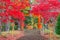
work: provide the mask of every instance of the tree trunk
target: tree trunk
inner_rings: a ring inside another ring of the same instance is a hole
[[[20,21],[21,25],[21,30],[24,30],[24,21]]]
[[[2,23],[0,19],[0,33],[1,35],[2,27]]]
[[[17,24],[18,28],[19,31],[21,27],[20,24],[20,23],[17,19],[18,26]]]
[[[5,25],[5,31],[9,31],[10,29],[10,22],[8,20]]]
[[[38,17],[38,29],[42,29],[41,18],[40,14]]]

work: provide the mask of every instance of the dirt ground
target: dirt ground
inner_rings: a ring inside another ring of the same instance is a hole
[[[39,30],[25,30],[27,31],[23,31],[25,32],[25,36],[22,37],[16,40],[49,40],[49,38],[46,38],[42,36],[41,35]]]

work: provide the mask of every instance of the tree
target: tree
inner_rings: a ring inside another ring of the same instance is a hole
[[[21,25],[21,28],[24,27],[24,22],[25,18],[23,13],[19,11],[13,10],[14,11],[10,11],[10,16],[17,20],[18,24],[19,26],[20,24],[19,29]]]
[[[59,8],[60,6],[59,7],[60,2],[59,2],[56,0],[34,0],[39,3],[35,4],[32,3],[31,5],[33,5],[31,12],[32,14],[37,15],[41,15],[44,19],[45,23],[47,23],[47,21],[51,19],[53,17],[55,20],[56,18],[59,13],[60,12],[56,10],[60,10]]]
[[[60,35],[60,15],[58,15],[57,20],[56,26],[55,29],[56,34]]]
[[[24,20],[25,20],[24,13],[28,13],[29,9],[30,9],[30,3],[29,0],[24,0],[23,2],[22,0],[1,0],[1,2],[0,2],[0,8],[1,8],[1,11],[3,11],[1,13],[3,12],[4,13],[4,16],[2,16],[3,17],[3,22],[2,23],[5,22],[6,25],[6,28],[8,27],[8,29],[5,29],[8,30],[10,25],[9,24],[10,24],[10,20],[9,17],[11,18],[11,20],[13,20],[16,21],[14,19],[16,19],[18,23],[18,26],[21,27],[19,26],[21,24],[21,26],[24,26]],[[8,15],[6,15],[6,12]],[[4,11],[5,10],[5,11]],[[2,14],[3,15],[3,14]],[[12,19],[13,18],[13,19]]]

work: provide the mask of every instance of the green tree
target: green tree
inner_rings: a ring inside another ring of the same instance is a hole
[[[26,16],[25,24],[30,24],[31,26],[31,17],[30,16]]]
[[[60,35],[60,15],[58,15],[57,20],[57,21],[55,29],[55,33],[59,35]]]

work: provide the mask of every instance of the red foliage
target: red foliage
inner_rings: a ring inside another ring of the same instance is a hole
[[[12,6],[13,8],[17,10],[24,9],[29,6],[30,8],[30,3],[28,2],[22,1],[14,0],[14,2],[13,2],[9,0],[6,0],[8,1],[4,1],[8,4],[5,6],[9,7],[7,6]]]
[[[5,23],[9,20],[9,16],[8,13],[2,13],[0,14],[1,20],[1,21]]]
[[[10,11],[10,14],[13,18],[21,20],[25,20],[24,14],[21,12],[14,10],[15,11]]]
[[[30,6],[29,2],[27,2],[27,0],[24,1],[18,1],[18,0],[11,1],[11,0],[2,0],[1,2],[3,2],[4,3],[5,2],[7,4],[5,5],[5,9],[6,9],[5,13],[2,14],[1,16],[5,17],[4,22],[6,18],[8,19],[10,15],[12,17],[19,20],[25,20],[24,13],[20,12],[20,9],[25,9],[27,6]],[[3,6],[2,6],[3,7]],[[2,8],[3,9],[3,8]],[[4,15],[4,16],[3,15]]]
[[[56,12],[52,11],[54,12],[50,12],[50,10],[57,10],[57,7],[59,11],[60,9],[59,10],[60,4],[60,2],[56,0],[45,0],[41,2],[40,1],[42,0],[35,0],[40,3],[37,5],[32,5],[34,6],[31,11],[32,14],[37,15],[42,15],[42,17],[46,20],[44,21],[48,21],[50,18],[51,17],[57,18],[56,17],[58,16],[59,12],[55,11]]]
[[[14,22],[14,20],[10,20],[10,22]]]
[[[50,5],[48,4],[41,3],[40,5],[39,3],[39,10],[41,10],[45,11],[50,9]]]

